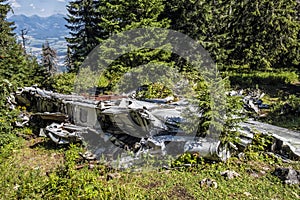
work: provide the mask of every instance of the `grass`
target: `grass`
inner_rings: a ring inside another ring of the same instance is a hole
[[[299,72],[288,69],[275,69],[255,70],[251,69],[246,65],[244,66],[231,66],[227,68],[222,71],[222,77],[228,77],[233,88],[244,89],[250,88],[254,89],[259,88],[270,95],[272,97],[278,97],[278,95],[283,95],[296,94],[300,95]]]
[[[77,153],[83,150],[79,145],[71,145],[70,147],[57,149],[51,148],[49,142],[36,139],[29,141],[18,139],[19,149],[9,145],[2,149],[1,154],[0,175],[1,179],[0,190],[0,199],[294,199],[299,198],[300,193],[300,189],[298,185],[285,185],[276,177],[271,174],[277,166],[289,166],[300,170],[300,163],[286,164],[275,158],[266,154],[257,152],[250,152],[252,159],[241,160],[236,158],[232,158],[227,162],[214,163],[202,162],[194,167],[182,168],[170,170],[161,169],[157,170],[140,172],[118,171],[103,165],[95,165],[93,169],[89,169],[88,164],[82,161]],[[200,187],[200,181],[206,178],[214,179],[218,183],[218,188],[204,187]],[[226,170],[234,170],[242,176],[229,180],[220,175],[219,173]],[[118,178],[108,179],[110,174],[118,174]],[[85,167],[78,169],[77,165],[87,165]]]
[[[245,155],[245,159],[232,158],[225,163],[221,162],[214,163],[202,161],[192,167],[185,167],[168,170],[162,169],[138,172],[124,171],[118,171],[102,164],[91,165],[81,159],[78,153],[84,151],[79,145],[71,145],[66,147],[56,146],[47,139],[38,138],[27,140],[17,137],[13,142],[0,148],[0,199],[131,199],[275,199],[300,199],[300,185],[286,185],[278,178],[272,174],[276,167],[290,167],[300,170],[299,162],[285,163],[279,159],[261,151],[260,141],[255,148],[249,148]],[[294,72],[273,72],[269,71],[261,72],[250,71],[245,67],[231,70],[223,73],[229,76],[234,88],[259,88],[266,92],[264,102],[271,105],[271,109],[266,111],[267,116],[266,120],[274,124],[295,129],[299,128],[300,117],[278,115],[278,110],[288,99],[282,100],[281,96],[295,95],[299,97],[299,85],[294,83],[298,77]],[[226,170],[233,170],[241,176],[228,180],[219,173]],[[201,186],[200,181],[208,178],[214,180],[217,184],[217,188]],[[33,135],[24,133],[32,130],[25,129],[23,134],[31,136]],[[294,103],[299,101],[294,98]]]
[[[265,117],[261,119],[262,121],[278,126],[299,131],[300,129],[300,125],[299,127],[300,121],[300,98],[295,95],[282,95],[281,97],[273,98],[269,96],[271,95],[266,95],[263,99],[264,103],[270,105],[270,109],[264,110],[262,110],[262,114],[265,114]]]
[[[259,89],[266,94],[263,98],[264,103],[270,105],[270,109],[261,110],[261,114],[265,117],[260,119],[260,120],[274,125],[291,129],[296,130],[300,130],[300,107],[299,109],[300,101],[300,92],[299,71],[294,71],[290,69],[274,69],[254,70],[249,68],[246,64],[245,66],[231,66],[225,69],[222,73],[223,77],[228,77],[231,83],[232,88],[239,89],[248,89],[251,91],[257,89]],[[286,111],[282,113],[285,104],[291,105],[291,109]]]
[[[284,117],[285,118],[280,118],[273,120],[275,119],[270,119],[266,122],[268,122],[274,125],[282,127],[291,129],[295,130],[300,131],[300,125],[299,127],[300,121],[300,117],[295,118],[295,117],[286,118]]]

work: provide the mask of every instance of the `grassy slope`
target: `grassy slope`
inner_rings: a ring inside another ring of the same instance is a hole
[[[270,109],[262,110],[262,114],[266,116],[259,120],[275,125],[296,130],[300,130],[300,109],[298,108],[297,114],[294,113],[290,114],[288,110],[282,115],[280,114],[280,110],[286,102],[291,105],[289,97],[293,95],[298,98],[297,103],[295,100],[293,104],[300,104],[300,71],[292,71],[289,69],[271,69],[263,71],[256,70],[252,70],[247,66],[231,66],[231,67],[222,72],[223,76],[229,78],[231,85],[234,89],[249,89],[251,91],[259,89],[266,94],[263,99],[264,103],[265,103],[270,105]],[[297,109],[297,105],[294,106],[294,110]]]
[[[23,143],[19,149],[7,147],[3,149],[1,154],[0,175],[1,179],[0,190],[0,199],[87,199],[198,199],[295,199],[299,198],[300,192],[299,186],[293,186],[285,185],[276,177],[271,174],[276,166],[291,166],[300,169],[299,163],[289,164],[285,164],[276,159],[266,155],[253,152],[251,153],[252,159],[247,161],[234,158],[226,163],[202,163],[195,167],[186,168],[178,170],[165,170],[134,172],[117,172],[102,165],[96,165],[93,170],[86,167],[81,169],[77,169],[79,159],[78,154],[82,149],[74,145],[69,148],[62,148],[54,151],[49,143],[38,140],[25,141],[21,140],[17,141]],[[219,173],[226,170],[234,170],[242,176],[229,180],[225,179]],[[205,178],[210,178],[215,180],[219,188],[201,187],[199,182]],[[107,179],[108,174],[117,173],[121,177],[110,180]],[[40,144],[46,144],[48,150],[44,149]]]

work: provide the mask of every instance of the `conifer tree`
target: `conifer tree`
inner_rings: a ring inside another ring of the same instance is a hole
[[[164,5],[162,0],[113,0],[100,5],[98,9],[102,17],[102,21],[99,25],[100,28],[109,34],[108,36],[125,31],[131,30],[135,30],[138,28],[152,28],[150,27],[168,28],[170,21],[165,18],[160,19],[159,17],[164,8]],[[170,52],[165,52],[161,50],[145,49],[136,50],[136,49],[131,52],[123,55],[112,63],[106,72],[106,78],[112,82],[108,87],[113,87],[116,82],[118,82],[119,78],[130,69],[135,68],[141,65],[144,65],[150,62],[169,62]],[[114,49],[100,49],[101,52],[114,52]],[[98,37],[99,42],[106,40],[107,36],[105,37]],[[143,38],[137,37],[135,41],[143,40]],[[134,42],[131,38],[129,42]],[[142,32],[139,36],[143,37]],[[158,40],[161,38],[157,35]],[[155,43],[159,41],[151,41]]]
[[[57,56],[56,51],[52,48],[50,46],[48,41],[46,41],[42,46],[42,65],[45,70],[46,68],[46,70],[50,76],[53,76],[57,71]]]
[[[188,35],[194,39],[198,40],[206,50],[208,50],[216,62],[229,65],[234,64],[242,65],[246,64],[250,64],[252,68],[281,67],[299,66],[299,28],[300,24],[299,17],[299,1],[295,0],[283,1],[271,1],[267,0],[261,1],[203,1],[181,0],[169,0],[165,2],[165,9],[161,16],[171,19],[171,29],[177,30]]]
[[[37,75],[38,65],[35,58],[32,57],[25,54],[24,48],[19,44],[17,42],[13,32],[14,26],[13,28],[14,23],[7,21],[7,15],[11,10],[11,8],[7,1],[8,0],[0,0],[0,122],[0,148],[5,145],[11,142],[15,137],[12,131],[13,129],[13,124],[17,116],[17,112],[9,110],[7,104],[7,98],[10,94],[12,92],[16,90],[16,87],[20,87],[26,85],[31,85],[37,82],[38,84],[42,77]]]
[[[228,30],[231,18],[232,18],[232,1],[207,1],[179,0],[164,0],[165,8],[160,17],[163,18],[167,18],[171,20],[170,29],[178,31],[187,35],[197,41],[208,51],[215,62],[221,62],[227,58],[227,55],[230,49],[225,49],[224,45],[228,43]],[[176,60],[177,65],[183,70],[189,70],[189,66],[187,64],[184,60],[179,58],[174,54],[172,60]]]
[[[7,22],[7,14],[11,11],[11,7],[7,2],[7,0],[0,0],[0,79],[6,79],[10,81],[10,82],[14,82],[17,86],[21,86],[25,84],[29,85],[34,83],[34,81],[38,81],[38,77],[34,77],[28,78],[33,75],[38,66],[36,60],[32,57],[25,54],[24,50],[21,45],[16,42],[15,36],[13,32],[14,28],[14,22]]]
[[[74,71],[74,66],[72,60],[72,56],[70,47],[67,48],[67,53],[65,58],[64,65],[65,65],[68,72],[70,72]]]
[[[104,34],[103,30],[100,29],[98,25],[100,22],[101,18],[100,14],[97,10],[98,6],[99,8],[100,1],[96,0],[74,0],[76,1],[71,1],[67,7],[68,13],[67,17],[65,18],[68,24],[66,26],[70,31],[70,37],[66,37],[66,41],[68,42],[68,46],[70,49],[72,55],[71,57],[71,61],[74,65],[74,71],[77,71],[80,65],[93,48],[99,44],[97,38]]]
[[[234,17],[231,22],[230,32],[231,38],[231,45],[234,47],[229,59],[234,61],[237,64],[250,64],[252,68],[285,67],[289,67],[297,65],[300,61],[299,48],[299,34],[300,22],[297,16],[298,11],[297,8],[297,0],[279,1],[271,1],[267,0],[261,1],[256,0],[254,1],[242,1],[235,4],[235,8],[233,12]]]

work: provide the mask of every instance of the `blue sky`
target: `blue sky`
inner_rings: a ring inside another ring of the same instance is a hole
[[[28,16],[35,15],[43,16],[43,17],[51,15],[60,13],[61,14],[66,14],[66,7],[67,3],[71,0],[9,0],[8,2],[10,3],[16,15],[23,14]]]

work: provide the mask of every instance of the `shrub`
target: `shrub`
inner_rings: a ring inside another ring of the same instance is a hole
[[[74,73],[60,73],[62,74],[57,74],[52,78],[53,80],[52,87],[54,91],[60,93],[69,94],[74,91],[74,87],[75,75]]]
[[[12,84],[7,80],[3,79],[0,83],[0,147],[1,147],[11,142],[15,137],[12,133],[13,131],[13,124],[17,116],[18,112],[19,111],[13,110],[9,110],[8,108],[9,106],[7,100],[8,97],[14,88],[13,84]]]

